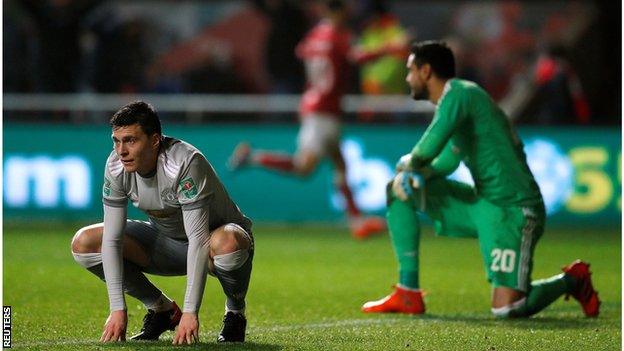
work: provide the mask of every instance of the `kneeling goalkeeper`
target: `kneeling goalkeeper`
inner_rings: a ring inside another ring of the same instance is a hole
[[[368,302],[361,308],[365,312],[393,312],[413,314],[425,313],[425,308],[419,284],[419,247],[420,225],[417,211],[424,213],[434,220],[436,235],[478,238],[488,280],[493,286],[491,312],[498,317],[528,317],[542,310],[564,294],[572,295],[581,305],[586,316],[598,316],[600,303],[597,292],[593,288],[588,264],[578,260],[563,268],[563,273],[543,280],[530,281],[535,245],[544,231],[545,209],[540,191],[528,166],[521,142],[512,129],[505,115],[483,89],[471,82],[455,78],[455,64],[452,51],[442,42],[429,41],[414,44],[407,63],[408,73],[406,79],[414,99],[427,99],[437,106],[432,122],[411,152],[400,159],[397,165],[397,174],[387,187],[388,204],[387,217],[392,242],[399,264],[399,282],[392,294],[380,300]],[[447,179],[463,159],[476,183],[474,187]]]

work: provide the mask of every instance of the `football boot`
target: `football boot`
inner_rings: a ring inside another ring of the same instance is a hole
[[[423,299],[423,295],[421,290],[412,290],[403,288],[399,286],[395,286],[394,291],[389,295],[379,300],[365,303],[362,307],[362,311],[366,313],[393,313],[416,314],[421,314],[425,313],[425,305]]]
[[[168,330],[174,330],[179,323],[182,315],[181,311],[175,302],[173,302],[173,308],[169,310],[160,312],[156,312],[153,310],[148,310],[148,312],[143,319],[143,325],[140,332],[129,339],[132,340],[158,340],[161,334]]]
[[[566,300],[568,300],[570,295],[580,303],[584,313],[588,317],[594,317],[598,316],[601,302],[598,296],[598,292],[594,289],[591,278],[591,273],[589,269],[590,265],[580,260],[577,260],[562,268],[564,273],[576,279],[577,283],[576,289],[568,294],[566,294]]]

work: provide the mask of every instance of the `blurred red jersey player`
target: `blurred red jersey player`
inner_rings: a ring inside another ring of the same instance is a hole
[[[323,18],[306,36],[296,48],[296,55],[305,62],[307,84],[299,106],[300,128],[297,141],[297,150],[294,155],[260,150],[252,150],[249,144],[245,142],[239,144],[234,151],[229,162],[230,169],[235,170],[248,166],[262,167],[300,176],[307,176],[315,170],[321,159],[328,157],[334,165],[335,184],[344,197],[348,214],[350,228],[355,238],[362,239],[386,229],[385,221],[379,217],[363,216],[355,203],[352,192],[347,183],[345,160],[340,149],[341,124],[340,119],[342,112],[340,104],[348,84],[349,56],[351,35],[347,26],[348,10],[344,2],[339,0],[323,1]]]
[[[328,16],[321,20],[306,36],[299,44],[296,49],[296,54],[305,64],[307,80],[306,88],[302,98],[299,111],[302,118],[314,117],[316,115],[336,119],[343,113],[340,106],[341,98],[345,94],[349,77],[349,68],[348,57],[350,48],[351,34],[349,30],[343,23],[346,19],[346,10],[340,8],[335,10],[328,8]]]

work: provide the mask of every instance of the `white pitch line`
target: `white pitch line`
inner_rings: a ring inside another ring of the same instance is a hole
[[[251,329],[255,331],[285,331],[299,329],[320,329],[344,326],[376,325],[391,324],[408,321],[407,319],[360,319],[342,320],[330,322],[286,325],[265,327],[258,327]]]
[[[359,319],[341,320],[329,322],[317,323],[310,323],[270,326],[251,327],[247,330],[251,335],[259,333],[275,331],[285,331],[301,329],[323,329],[336,327],[353,326],[374,325],[395,324],[401,322],[407,322],[416,321],[419,319],[406,319],[395,318],[391,319]],[[19,342],[13,343],[12,347],[56,346],[81,345],[92,345],[98,341],[94,339],[83,339],[81,340],[55,340],[45,341]],[[432,321],[428,317],[426,321]],[[201,333],[200,335],[204,334],[207,337],[206,333]]]

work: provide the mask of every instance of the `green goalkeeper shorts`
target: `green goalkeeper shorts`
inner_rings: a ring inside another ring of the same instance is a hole
[[[535,245],[543,233],[545,220],[545,211],[543,206],[523,207],[504,207],[496,205],[478,196],[474,188],[466,184],[446,179],[432,179],[427,181],[423,189],[418,190],[414,197],[419,206],[425,205],[424,211],[434,222],[436,235],[455,237],[471,237],[478,238],[488,280],[494,287],[507,287],[524,292],[528,291],[533,263],[533,256]]]

